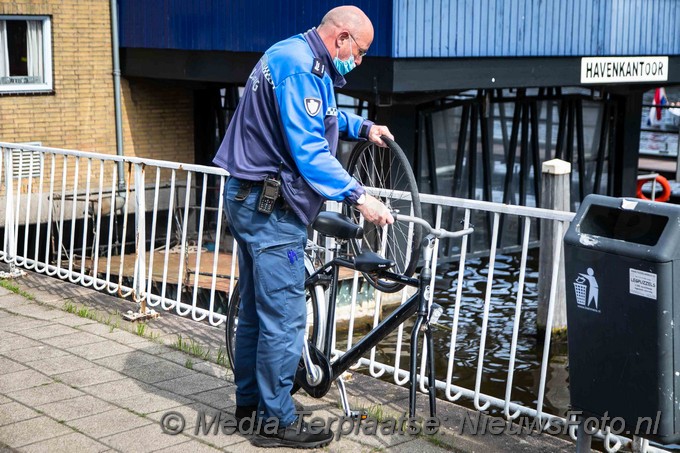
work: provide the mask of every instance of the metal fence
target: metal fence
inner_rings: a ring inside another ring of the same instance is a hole
[[[10,266],[10,274],[17,274],[24,268],[136,301],[142,308],[153,307],[218,326],[224,322],[227,305],[237,277],[236,259],[231,259],[237,248],[225,223],[223,194],[227,173],[218,168],[0,142],[1,159],[0,218],[4,218],[3,245],[0,258]],[[537,418],[545,428],[550,423],[569,425],[564,418],[544,412],[544,406],[551,341],[552,318],[557,289],[557,271],[561,258],[563,232],[573,217],[573,213],[422,194],[423,210],[435,226],[453,229],[460,220],[465,228],[472,222],[483,232],[456,243],[442,242],[436,250],[433,262],[433,288],[438,262],[455,258],[458,268],[453,315],[445,321],[450,330],[446,376],[435,383],[449,401],[468,401],[479,411],[497,410],[509,421],[524,416]],[[540,221],[556,222],[557,228],[552,265],[552,277],[547,322],[540,364],[540,378],[533,406],[513,402],[513,383],[519,327],[522,318],[527,254],[537,238]],[[492,292],[497,253],[501,248],[514,249],[522,254],[517,284],[512,286],[509,295],[515,302],[512,332],[504,395],[492,396],[483,392],[484,364],[491,356],[486,349],[489,317],[494,311]],[[466,263],[472,253],[488,255],[478,354],[473,389],[455,385],[454,363],[461,346],[457,341]],[[375,349],[359,362],[376,378],[389,372],[397,385],[408,383],[408,372],[401,367],[400,358],[403,352],[402,325],[399,330],[392,364],[379,362]],[[340,354],[353,344],[359,277],[356,273],[351,281],[348,327],[340,331],[334,325],[335,353]],[[605,431],[598,434],[610,452],[631,444],[630,440]],[[376,293],[374,299],[373,326],[379,322],[383,295]],[[424,366],[421,366],[420,387],[425,390]],[[402,303],[408,297],[405,290],[400,296]]]

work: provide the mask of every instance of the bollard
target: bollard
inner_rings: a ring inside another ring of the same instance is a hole
[[[556,239],[557,222],[550,220],[541,220],[538,291],[537,326],[539,332],[545,332],[548,311],[553,264],[553,257],[556,251],[556,243],[562,248],[562,237]],[[542,200],[541,207],[553,210],[570,211],[570,182],[571,164],[559,159],[554,159],[543,163],[542,168]],[[560,260],[554,306],[552,329],[552,334],[563,334],[567,326],[564,275],[564,263],[563,254],[559,254],[562,256]]]

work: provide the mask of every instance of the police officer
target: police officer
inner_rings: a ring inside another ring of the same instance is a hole
[[[281,426],[276,433],[257,437],[254,442],[261,446],[317,447],[331,442],[332,432],[312,433],[304,426],[298,426],[294,404],[290,394],[302,349],[306,316],[303,257],[308,224],[316,217],[326,199],[354,204],[367,220],[381,226],[394,222],[389,210],[345,171],[335,156],[339,138],[371,141],[383,147],[382,135],[393,138],[388,128],[337,109],[333,88],[345,85],[344,76],[361,62],[372,42],[374,34],[371,22],[361,10],[352,6],[341,6],[328,11],[318,27],[275,44],[265,52],[251,73],[243,95],[214,161],[230,173],[225,195],[230,229],[238,243],[240,306],[235,352],[236,418],[241,419],[257,413],[266,421],[275,416]]]

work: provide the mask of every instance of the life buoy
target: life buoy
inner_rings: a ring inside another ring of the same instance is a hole
[[[666,202],[670,199],[672,191],[669,183],[667,179],[661,175],[657,175],[655,179],[657,183],[661,185],[662,189],[662,192],[660,196],[655,197],[654,201],[661,202]],[[647,183],[652,181],[649,179],[643,179],[638,181],[636,194],[638,198],[645,200],[651,200],[644,195],[642,191],[642,187]]]

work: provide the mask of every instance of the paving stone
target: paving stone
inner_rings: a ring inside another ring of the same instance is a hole
[[[3,335],[2,342],[0,342],[0,353],[3,353],[7,351],[19,350],[37,346],[41,345],[41,343],[35,340],[30,339],[22,336],[17,335],[7,336]]]
[[[78,330],[83,331],[104,337],[108,340],[111,334],[112,334],[111,330],[112,326],[115,332],[116,329],[115,326],[108,325],[104,323],[97,322],[97,323],[83,325],[78,328]],[[113,316],[111,319],[113,320]]]
[[[14,332],[19,333],[24,330],[31,329],[38,327],[46,326],[54,323],[48,320],[41,320],[29,318],[25,318],[17,316],[18,320],[13,320],[6,325],[0,326],[1,329],[6,332]],[[13,318],[2,318],[1,321]]]
[[[113,410],[66,422],[66,424],[94,438],[99,439],[119,433],[124,432],[153,423],[152,421],[132,413],[123,409],[115,409]],[[159,425],[155,425],[160,430]]]
[[[83,395],[81,392],[61,383],[53,383],[40,386],[8,393],[7,396],[31,407],[33,407],[61,400],[68,399]]]
[[[71,386],[82,387],[118,380],[123,379],[125,376],[116,371],[111,370],[104,367],[95,365],[89,368],[74,371],[55,375],[54,378],[59,380],[66,384]]]
[[[73,432],[70,428],[59,423],[47,417],[41,416],[2,427],[0,427],[0,439],[10,447],[17,448],[22,446],[65,434]]]
[[[11,311],[16,308],[25,306],[29,305],[29,301],[24,297],[20,295],[10,292],[11,293],[1,296],[0,297],[0,307],[5,308]]]
[[[192,403],[192,401],[188,399],[172,393],[157,389],[152,392],[142,393],[132,396],[127,396],[123,398],[114,400],[113,403],[124,408],[129,409],[141,414],[147,414],[170,409]]]
[[[128,378],[110,382],[83,387],[80,389],[85,392],[107,401],[114,401],[123,397],[135,395],[143,393],[153,393],[156,388],[133,379]]]
[[[220,449],[197,441],[192,439],[187,442],[182,443],[178,444],[159,450],[155,450],[154,453],[185,453],[190,450],[193,453],[215,453],[221,450]]]
[[[43,374],[33,370],[28,369],[8,374],[0,375],[0,388],[5,394],[12,391],[24,389],[45,384],[52,382],[53,380]]]
[[[185,433],[189,433],[189,430],[195,426],[199,413],[210,414],[216,413],[215,409],[200,403],[194,403],[176,407],[169,410],[163,410],[148,414],[147,417],[148,418],[159,423],[163,416],[170,411],[180,413],[185,421]]]
[[[4,404],[10,402],[11,402],[11,400],[5,396],[1,394],[0,395],[0,404]]]
[[[39,360],[41,361],[69,354],[66,351],[46,345],[42,344],[39,346],[12,351],[7,351],[2,354],[5,356],[24,363],[29,363]]]
[[[190,395],[191,399],[221,410],[227,409],[236,406],[235,395],[235,386],[231,386],[231,388],[226,387]]]
[[[13,294],[12,292],[7,289],[3,287],[0,287],[0,297],[3,297],[7,295]]]
[[[91,324],[97,324],[97,321],[86,318],[83,318],[76,315],[64,312],[62,316],[53,318],[52,320],[53,322],[73,327],[78,327]]]
[[[194,373],[192,370],[180,365],[165,360],[161,360],[147,365],[123,369],[121,372],[131,377],[148,383],[152,383],[174,379]]]
[[[153,342],[149,341],[134,343],[129,344],[129,346],[140,351],[153,355],[161,355],[173,350],[170,347],[164,344],[160,344]]]
[[[80,433],[75,432],[68,434],[28,445],[21,448],[22,452],[31,453],[44,453],[42,452],[57,453],[88,452],[93,453],[104,452],[110,450],[109,446],[100,443]]]
[[[135,349],[135,351],[104,358],[95,360],[93,362],[100,365],[117,371],[121,371],[125,369],[141,366],[147,366],[161,360],[163,360],[157,356],[151,355]]]
[[[159,448],[163,448],[181,443],[186,439],[184,436],[171,435],[164,433],[159,425],[154,423],[150,425],[145,426],[101,439],[101,441],[117,450],[132,453],[138,452],[145,453]]]
[[[43,326],[30,329],[22,330],[20,335],[35,339],[45,339],[59,336],[68,334],[77,333],[77,331],[71,327],[58,324],[50,324],[52,325]]]
[[[0,356],[0,374],[4,374],[11,373],[18,371],[25,370],[26,367],[15,361],[3,356]]]
[[[173,362],[179,364],[183,366],[186,362],[188,358],[189,359],[196,361],[200,360],[195,357],[180,351],[171,349],[169,348],[166,352],[159,355],[162,358]]]
[[[77,332],[69,335],[65,335],[51,339],[49,343],[53,346],[64,349],[66,349],[86,344],[93,344],[99,342],[105,341],[105,339],[96,335],[91,334],[86,332]]]
[[[164,381],[154,384],[157,386],[181,395],[190,395],[213,389],[226,387],[229,384],[224,380],[216,378],[199,373],[193,373],[193,374],[172,380]]]
[[[122,343],[138,349],[142,348],[148,345],[149,339],[121,329],[115,329],[114,332],[107,335],[107,338],[111,339],[120,343]],[[137,345],[136,347],[131,345]]]
[[[91,363],[87,360],[77,356],[68,354],[68,355],[56,357],[49,359],[29,362],[29,366],[36,369],[41,372],[48,375],[55,375],[77,370],[85,369],[91,367]]]
[[[229,368],[215,363],[209,362],[203,362],[194,365],[193,368],[195,370],[218,378],[227,380],[233,383],[233,374]]]
[[[16,402],[10,402],[5,404],[0,404],[0,426],[8,425],[32,418],[40,416],[41,414],[26,406]]]
[[[90,395],[79,396],[79,397],[39,406],[37,408],[58,421],[68,421],[116,409],[114,405],[108,403]]]
[[[103,341],[92,344],[86,344],[66,349],[72,353],[87,359],[93,360],[105,357],[129,352],[134,350],[126,346],[114,341]]]
[[[10,311],[23,316],[34,318],[41,320],[51,320],[58,317],[61,317],[62,313],[61,310],[49,307],[44,307],[31,303],[21,306],[9,308]]]

